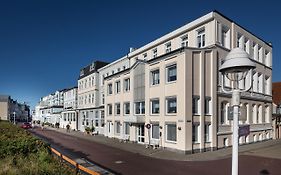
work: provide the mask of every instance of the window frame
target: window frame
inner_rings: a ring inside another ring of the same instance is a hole
[[[150,99],[150,110],[151,108],[150,113],[152,115],[159,115],[160,113],[160,102],[159,98],[152,98],[154,99]],[[153,112],[153,102],[156,102],[154,101],[158,101],[158,113]]]
[[[150,79],[151,77],[150,85],[152,86],[156,86],[160,84],[160,69],[158,68],[154,68],[156,69],[152,69],[150,72]],[[154,75],[157,75],[155,72],[157,72],[158,71],[158,82],[157,79],[153,79],[157,77]]]
[[[177,107],[178,109],[177,104],[177,96],[170,96],[165,98],[166,106],[166,115],[176,115],[177,113],[177,109],[178,111]],[[176,104],[175,111],[176,112],[169,112],[169,100],[172,100],[170,99],[175,99]]]
[[[177,63],[173,63],[165,66],[167,67],[165,68],[166,72],[166,83],[172,83],[177,81],[177,73],[178,74],[177,67]],[[171,75],[170,77],[170,71],[174,66],[175,68],[175,74],[176,72],[175,76],[174,74],[175,78],[176,79],[172,80],[170,79]]]
[[[175,123],[166,123],[165,126],[165,134],[166,132],[165,137],[165,141],[169,143],[177,143],[178,138],[177,137],[177,124]],[[168,129],[169,125],[174,125],[175,127],[175,140],[169,140],[168,135]]]

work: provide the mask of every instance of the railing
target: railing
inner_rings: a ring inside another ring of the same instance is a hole
[[[80,170],[88,174],[93,175],[101,175],[100,173],[96,172],[85,167],[79,164],[68,157],[64,155],[58,151],[53,148],[51,148],[51,151],[59,157],[60,159],[65,161],[74,166],[76,171],[76,174],[78,174],[79,170]]]

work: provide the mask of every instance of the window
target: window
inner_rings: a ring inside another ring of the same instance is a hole
[[[166,53],[172,52],[171,51],[171,42],[169,42],[165,44],[166,49]]]
[[[118,82],[115,82],[116,93],[120,93],[121,88],[121,84],[120,81],[116,81]]]
[[[135,114],[145,114],[145,102],[136,102],[135,105]]]
[[[112,104],[109,104],[107,105],[108,109],[108,115],[112,115]]]
[[[237,43],[236,47],[237,47],[244,49],[242,47],[244,46],[242,44],[244,43],[241,43],[242,35],[239,33],[237,33]]]
[[[127,102],[125,103],[124,104],[124,108],[125,114],[130,114],[130,104],[131,103]]]
[[[206,47],[205,46],[205,29],[203,28],[204,29],[200,29],[198,32],[197,36],[197,40],[198,48]]]
[[[102,104],[104,104],[105,100],[105,96],[106,95],[102,94]]]
[[[151,71],[151,81],[152,79],[151,83],[152,85],[156,85],[160,83],[160,76],[159,69]]]
[[[115,129],[116,133],[116,134],[120,134],[120,125],[121,125],[119,121],[117,122],[115,122],[116,130]]]
[[[176,142],[177,140],[177,131],[176,124],[166,124],[166,134],[167,132],[166,139],[167,141],[171,141]]]
[[[116,103],[115,106],[115,113],[116,115],[120,115],[120,103]]]
[[[91,95],[92,94],[89,94],[88,101],[88,103],[91,103],[91,98],[92,100]]]
[[[124,91],[127,92],[130,90],[130,78],[128,78],[124,80]]]
[[[199,103],[200,97],[198,96],[193,96],[192,103],[193,114],[195,114],[195,115],[199,114]]]
[[[211,114],[211,97],[205,97],[205,114]]]
[[[198,143],[199,141],[199,132],[198,134],[199,125],[197,124],[193,124],[192,127],[192,139],[193,143]]]
[[[130,133],[130,127],[129,123],[125,122],[127,123],[124,123],[125,127],[124,125],[125,132],[125,135],[129,135]]]
[[[152,50],[153,56],[153,58],[156,58],[157,56],[157,48],[156,48]]]
[[[181,37],[181,47],[187,47],[188,45],[188,35],[185,35]]]
[[[108,84],[108,93],[109,95],[112,94],[112,84]]]
[[[167,109],[167,113],[177,113],[177,98],[175,97],[168,97],[167,99],[166,97]]]
[[[159,114],[159,99],[155,99],[151,100],[151,110],[152,108],[151,113],[154,114]]]
[[[152,127],[152,139],[159,139],[159,124],[153,124]]]
[[[147,57],[147,53],[144,53],[143,55],[144,61]]]
[[[178,80],[177,79],[177,66],[175,63],[174,65],[168,66],[166,67],[167,75],[167,82],[170,82]]]
[[[205,142],[210,142],[211,141],[210,138],[210,132],[211,124],[205,124],[204,133],[204,138]]]
[[[98,127],[99,125],[99,120],[95,120],[95,127]]]
[[[93,87],[94,85],[94,77],[92,77],[91,84]]]

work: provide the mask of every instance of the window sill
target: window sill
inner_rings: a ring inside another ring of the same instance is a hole
[[[156,87],[160,86],[160,83],[156,84],[151,84],[150,87]]]
[[[166,116],[176,116],[178,114],[176,113],[166,113]]]
[[[177,144],[177,141],[173,141],[167,140],[165,141],[166,143]]]
[[[177,80],[173,80],[175,81],[166,81],[166,84],[172,84],[177,82]]]
[[[161,114],[159,113],[154,113],[152,114],[151,112],[150,116],[159,116]]]

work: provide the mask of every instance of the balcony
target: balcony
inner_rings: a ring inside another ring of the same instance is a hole
[[[133,123],[145,123],[145,116],[124,116],[124,122]]]

